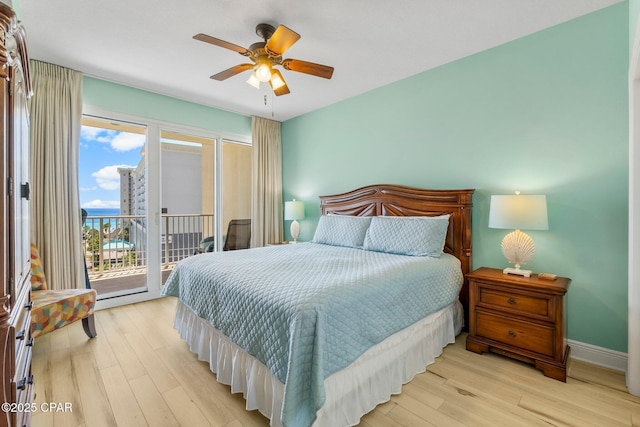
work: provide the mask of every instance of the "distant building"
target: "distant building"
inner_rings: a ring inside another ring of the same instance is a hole
[[[120,175],[120,215],[134,215],[134,192],[135,176],[134,178],[135,168],[118,168],[117,170]]]
[[[145,165],[144,151],[143,156],[140,161],[132,176],[133,178],[133,215],[146,215],[146,192]]]
[[[162,196],[163,207],[169,214],[183,214],[202,213],[202,201],[201,148],[197,147],[163,143],[162,148],[163,169],[162,182],[163,191]],[[141,159],[136,167],[117,168],[120,175],[120,207],[121,215],[146,215],[146,200],[145,159],[143,150]]]
[[[185,255],[178,253],[179,248],[197,248],[204,232],[208,235],[212,234],[212,215],[205,225],[202,219],[188,218],[193,215],[202,215],[202,151],[200,146],[162,142],[162,175],[161,179],[163,220],[161,225],[162,229],[162,262],[165,262],[165,243],[169,242],[169,260],[173,262]],[[120,202],[121,215],[145,216],[147,212],[145,154],[143,149],[141,153],[142,157],[135,168],[119,168],[121,193]],[[143,262],[146,256],[144,252],[146,233],[146,221],[142,218],[136,218],[131,222],[130,233],[132,241],[140,243],[136,246],[137,259]]]

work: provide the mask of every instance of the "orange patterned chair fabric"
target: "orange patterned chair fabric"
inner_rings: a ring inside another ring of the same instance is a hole
[[[68,290],[47,290],[33,291],[32,296],[33,306],[31,315],[32,329],[32,337],[34,338],[60,328],[74,322],[85,318],[93,313],[97,295],[95,290],[77,289],[72,289]]]
[[[33,308],[31,313],[32,337],[34,338],[63,327],[78,320],[82,320],[85,333],[91,338],[96,337],[93,315],[97,294],[94,289],[48,290],[37,248],[33,243],[31,247],[32,293]]]

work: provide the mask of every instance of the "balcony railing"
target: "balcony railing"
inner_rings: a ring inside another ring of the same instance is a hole
[[[88,216],[83,231],[83,244],[90,279],[103,277],[115,274],[128,274],[145,273],[148,261],[147,232],[146,217],[141,215],[119,215],[117,216]],[[201,251],[200,243],[205,237],[214,236],[213,214],[166,215],[162,215],[161,261],[164,269],[169,268],[182,259]]]

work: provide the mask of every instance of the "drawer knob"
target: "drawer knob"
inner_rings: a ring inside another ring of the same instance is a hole
[[[25,306],[25,309],[30,310],[32,309],[33,305],[33,301],[29,301]]]
[[[515,338],[516,337],[516,333],[512,330],[510,330],[509,329],[508,334],[511,338]]]
[[[23,340],[25,337],[25,330],[19,331],[21,332],[16,333],[15,338],[18,340]]]
[[[516,303],[516,299],[512,297],[511,296],[508,300],[508,303],[512,305],[515,305]]]

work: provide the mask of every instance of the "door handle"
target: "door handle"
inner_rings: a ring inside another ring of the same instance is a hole
[[[28,182],[21,184],[21,197],[27,200],[29,200],[30,196],[30,186]]]

